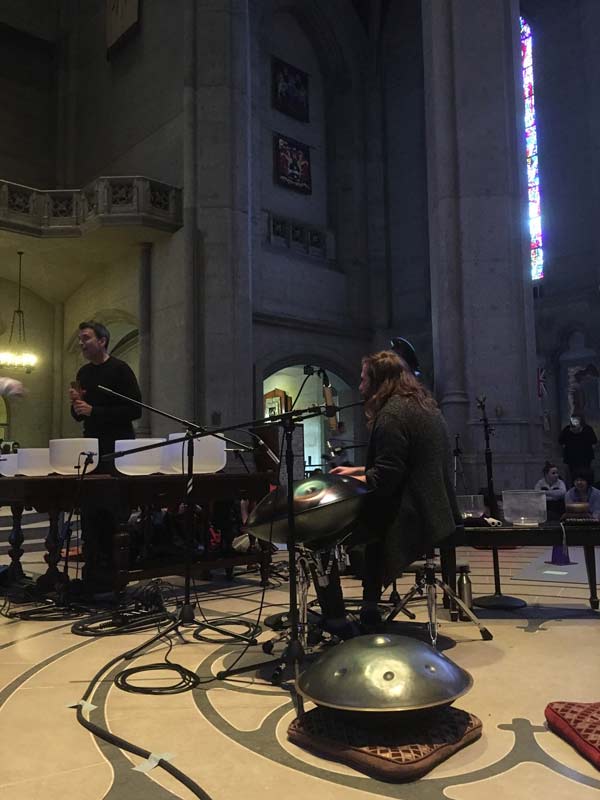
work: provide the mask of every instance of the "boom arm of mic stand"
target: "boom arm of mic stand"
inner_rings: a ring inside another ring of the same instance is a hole
[[[188,431],[194,431],[194,438],[202,438],[210,435],[223,440],[227,443],[249,451],[252,450],[242,443],[222,435],[222,430],[211,431],[204,427],[156,408],[123,394],[117,392],[105,386],[99,385],[98,387],[101,391],[124,400],[138,406],[177,422],[188,429]],[[107,454],[101,457],[101,460],[108,460],[119,455],[128,455],[134,453],[157,448],[165,445],[161,444],[148,445],[137,448]],[[180,438],[168,440],[168,444],[175,444],[189,441],[190,437],[186,435]],[[224,428],[223,431],[229,430],[231,428]]]

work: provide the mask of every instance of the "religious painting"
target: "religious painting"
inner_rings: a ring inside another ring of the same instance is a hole
[[[303,71],[273,56],[271,60],[272,74],[272,104],[275,109],[302,122],[309,122],[309,100],[308,75]]]
[[[312,194],[312,185],[310,159],[310,149],[308,145],[299,142],[281,134],[275,134],[273,139],[274,153],[274,169],[276,182],[285,187],[301,193]]]
[[[291,399],[284,390],[278,389],[277,388],[269,392],[265,393],[263,397],[264,401],[264,417],[267,418],[274,417],[290,410],[291,404]]]

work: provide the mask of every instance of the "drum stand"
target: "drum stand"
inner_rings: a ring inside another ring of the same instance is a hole
[[[438,633],[437,612],[437,587],[439,587],[450,602],[459,606],[471,622],[478,627],[482,640],[492,640],[493,636],[489,630],[483,626],[477,617],[455,592],[441,579],[436,576],[436,566],[433,554],[429,553],[426,557],[423,568],[416,572],[414,585],[384,618],[385,623],[393,621],[399,612],[406,612],[406,605],[416,596],[426,595],[428,615],[428,630],[432,645],[436,646]]]

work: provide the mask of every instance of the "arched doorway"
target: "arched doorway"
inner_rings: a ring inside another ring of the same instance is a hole
[[[359,451],[361,457],[356,456],[355,443],[355,421],[354,408],[340,411],[337,417],[328,419],[321,415],[303,421],[304,457],[305,473],[309,474],[315,470],[329,471],[331,466],[349,461],[354,463],[355,457],[361,464],[363,452]],[[265,416],[285,410],[286,403],[288,408],[295,402],[294,407],[298,409],[324,404],[322,381],[317,374],[307,376],[303,365],[292,365],[281,368],[263,381],[263,412]],[[336,372],[328,371],[328,375],[332,389],[335,406],[342,406],[357,401],[356,388],[350,387]]]

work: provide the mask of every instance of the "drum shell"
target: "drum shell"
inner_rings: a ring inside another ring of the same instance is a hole
[[[315,549],[327,548],[337,543],[341,537],[352,528],[360,513],[368,490],[363,482],[344,476],[325,475],[312,478],[294,484],[293,505],[296,543]],[[246,527],[248,531],[259,539],[285,545],[288,541],[288,524],[287,493],[285,487],[279,487],[260,502],[250,515]]]
[[[300,675],[297,681],[297,689],[302,696],[318,705],[349,712],[383,713],[412,712],[448,705],[471,688],[473,681],[471,675],[445,656],[426,643],[410,637],[391,634],[374,634],[354,638],[326,651]]]

